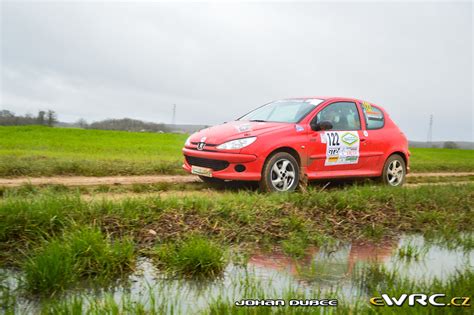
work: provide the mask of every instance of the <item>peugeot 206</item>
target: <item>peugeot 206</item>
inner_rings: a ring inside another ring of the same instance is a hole
[[[242,181],[259,181],[262,190],[283,192],[296,190],[301,179],[313,180],[334,178],[377,177],[389,186],[402,186],[409,168],[409,157],[408,142],[406,137],[382,107],[368,102],[352,98],[330,97],[309,97],[278,100],[264,105],[233,121],[201,130],[191,135],[187,140],[183,149],[185,170],[200,177],[203,181],[211,183],[229,180]]]

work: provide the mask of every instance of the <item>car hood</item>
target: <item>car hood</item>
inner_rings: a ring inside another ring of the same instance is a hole
[[[273,122],[259,122],[237,121],[230,122],[218,125],[201,130],[192,135],[190,139],[191,142],[200,142],[203,137],[207,138],[203,141],[209,144],[218,145],[231,140],[246,137],[258,136],[264,133],[292,126],[293,124]]]

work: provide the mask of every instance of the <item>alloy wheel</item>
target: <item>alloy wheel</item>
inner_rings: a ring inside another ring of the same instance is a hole
[[[387,181],[389,185],[393,186],[397,186],[401,184],[403,180],[404,174],[404,170],[402,165],[400,161],[398,160],[393,160],[389,165],[387,171]]]
[[[273,165],[271,169],[271,181],[272,185],[276,190],[281,191],[287,191],[293,184],[295,180],[295,168],[292,162],[287,159],[278,159]]]

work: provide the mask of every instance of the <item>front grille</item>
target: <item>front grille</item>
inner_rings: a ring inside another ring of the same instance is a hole
[[[206,143],[205,146],[214,147],[218,146],[216,145],[218,144],[214,144]],[[197,145],[201,142],[191,142],[191,144],[196,145]]]
[[[191,165],[193,165],[203,167],[210,168],[216,171],[222,170],[228,167],[229,166],[229,162],[221,160],[208,159],[190,156],[185,156],[187,162]]]

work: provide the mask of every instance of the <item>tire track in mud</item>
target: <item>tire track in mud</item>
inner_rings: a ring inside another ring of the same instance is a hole
[[[53,185],[76,186],[89,186],[112,185],[123,185],[144,184],[167,183],[185,183],[200,182],[199,178],[196,176],[183,175],[185,176],[173,175],[158,175],[154,176],[124,176],[102,177],[87,177],[83,176],[59,177],[42,177],[32,178],[28,177],[20,178],[0,178],[0,186],[13,187],[29,184],[34,186],[43,185]]]
[[[39,177],[33,178],[29,177],[11,178],[0,178],[0,187],[15,187],[27,184],[36,186],[41,185],[53,185],[76,186],[89,186],[112,185],[154,184],[159,183],[188,183],[201,182],[197,176],[187,175],[151,175],[149,176],[124,176],[102,177],[69,176],[47,177]],[[441,173],[411,173],[406,176],[408,177],[447,177],[470,176],[474,176],[474,172],[445,172]]]

